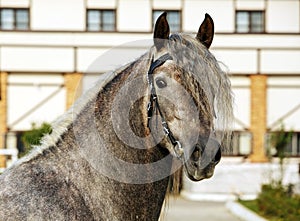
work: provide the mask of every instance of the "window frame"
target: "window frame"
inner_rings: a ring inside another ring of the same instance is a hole
[[[183,21],[182,16],[182,10],[178,9],[179,10],[175,10],[171,9],[173,10],[157,9],[152,9],[152,15],[151,13],[152,19],[151,17],[152,25],[152,31],[154,31],[154,27],[156,20],[154,20],[155,18],[154,19],[154,14],[155,12],[159,12],[164,13],[162,12],[167,12],[167,17],[169,12],[178,12],[179,16],[180,14],[179,23],[179,30],[173,31],[171,28],[171,23],[172,22],[168,21],[169,22],[170,30],[171,33],[181,32],[183,31],[182,22]]]
[[[103,9],[91,8],[87,8],[86,11],[86,32],[117,32],[117,14],[116,9]],[[100,24],[99,30],[89,30],[89,11],[96,11],[100,12]],[[106,11],[113,12],[114,14],[114,19],[113,30],[103,30],[104,25],[103,24],[103,12],[108,12]]]
[[[18,8],[4,7],[0,7],[0,31],[20,31],[22,32],[26,31],[30,31],[31,29],[30,8]],[[11,29],[4,29],[2,28],[2,24],[1,15],[3,10],[12,10],[13,12],[13,28]],[[28,15],[28,24],[27,22],[28,27],[25,29],[21,29],[17,28],[17,11],[19,10],[23,10],[27,11]]]
[[[236,10],[235,13],[235,33],[242,34],[261,34],[266,33],[266,15],[265,10]],[[238,13],[247,13],[248,15],[248,31],[243,32],[239,31],[238,30]],[[251,16],[253,13],[257,13],[260,12],[262,16],[262,21],[263,23],[261,27],[262,29],[262,31],[252,31],[254,23],[251,21]]]

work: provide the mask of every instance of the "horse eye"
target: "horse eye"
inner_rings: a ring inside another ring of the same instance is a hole
[[[167,83],[162,79],[160,78],[156,80],[156,84],[159,88],[163,88],[167,86]]]

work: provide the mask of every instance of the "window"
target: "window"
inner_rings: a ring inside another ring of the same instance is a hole
[[[250,132],[246,131],[234,131],[231,138],[230,143],[227,149],[222,149],[222,153],[223,155],[232,156],[247,156],[251,154],[251,149],[252,135]]]
[[[236,14],[236,32],[241,33],[261,33],[265,31],[264,16],[264,12],[262,11],[237,11]]]
[[[284,148],[284,153],[285,151],[286,156],[300,156],[300,132],[293,132],[291,133],[293,134],[287,135],[287,134],[292,132],[288,132],[286,132],[287,138],[289,135],[289,141],[288,141]],[[266,146],[268,151],[273,155],[277,156],[277,153],[273,143],[272,145],[272,136],[276,135],[276,132],[271,132],[267,134],[266,138],[267,144]],[[284,135],[282,134],[280,137],[281,137]]]
[[[99,10],[91,9],[87,11],[87,30],[90,31],[115,31],[116,29],[116,21],[115,10]]]
[[[28,30],[29,28],[29,10],[27,9],[19,9],[7,8],[4,8],[0,9],[0,29],[3,30]]]
[[[167,17],[171,32],[180,32],[181,30],[181,12],[179,11],[166,11],[167,13]],[[165,10],[155,10],[153,11],[152,22],[152,27],[154,27],[154,25],[157,19],[164,11]]]

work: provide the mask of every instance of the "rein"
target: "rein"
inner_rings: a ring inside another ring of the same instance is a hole
[[[158,58],[157,60],[153,61],[153,57],[152,59],[150,67],[147,74],[147,78],[151,94],[150,95],[150,100],[148,104],[147,110],[148,114],[148,122],[147,126],[151,131],[149,124],[152,117],[153,117],[154,111],[158,112],[161,118],[162,122],[163,131],[164,133],[168,138],[172,144],[173,145],[175,154],[178,159],[181,159],[184,153],[180,142],[175,138],[166,121],[163,115],[158,102],[158,98],[154,84],[154,78],[153,74],[154,70],[162,65],[168,60],[173,60],[173,59],[170,54],[167,53]]]

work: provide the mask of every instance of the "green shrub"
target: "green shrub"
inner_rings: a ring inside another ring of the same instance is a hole
[[[300,221],[300,196],[294,195],[292,194],[291,187],[285,187],[279,183],[274,183],[262,185],[262,189],[260,194],[258,195],[257,202],[258,208],[261,213],[265,216],[271,218],[272,220],[283,221]]]
[[[33,145],[40,145],[41,139],[45,134],[50,134],[52,131],[51,125],[47,123],[43,123],[40,127],[36,127],[36,125],[34,124],[32,124],[32,129],[29,131],[27,131],[22,135],[21,139],[24,145],[25,151],[19,154],[19,157],[21,157],[25,155],[31,150]]]
[[[257,213],[267,218],[272,221],[300,221],[300,195],[293,195],[293,185],[285,186],[283,185],[284,165],[284,160],[286,156],[286,149],[287,145],[291,142],[292,135],[292,131],[285,132],[283,124],[279,130],[272,134],[271,139],[271,145],[275,147],[277,152],[276,155],[279,157],[280,175],[279,179],[271,180],[271,183],[262,185],[260,194],[256,200],[245,202],[241,201],[241,205],[242,204]]]

